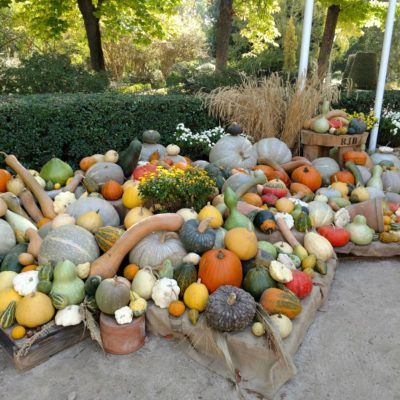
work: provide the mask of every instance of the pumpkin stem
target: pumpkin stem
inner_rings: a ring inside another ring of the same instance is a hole
[[[230,293],[227,299],[227,304],[229,305],[233,305],[236,301],[237,296],[236,295],[233,291],[232,293]]]
[[[221,260],[225,258],[225,256],[223,252],[223,251],[220,250],[217,255],[217,258]]]
[[[199,233],[204,233],[207,229],[208,228],[210,223],[212,219],[213,218],[209,217],[201,221],[197,229]]]

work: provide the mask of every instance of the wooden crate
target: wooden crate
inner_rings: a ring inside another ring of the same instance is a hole
[[[48,333],[34,344],[32,346],[27,354],[19,358],[17,356],[18,351],[27,339],[13,340],[10,336],[11,329],[0,329],[0,345],[13,363],[16,369],[23,371],[31,369],[40,364],[46,361],[52,356],[65,349],[70,347],[84,339],[88,334],[84,327],[83,323],[79,324],[79,325],[67,327],[55,326],[51,327]]]
[[[338,161],[341,166],[343,166],[343,155],[346,151],[353,150],[360,150],[361,145],[366,143],[369,133],[365,132],[361,134],[349,135],[343,135],[319,134],[315,132],[307,130],[301,130],[301,142],[303,146],[303,156],[311,161],[320,157],[328,157],[330,149],[336,147],[338,148]]]

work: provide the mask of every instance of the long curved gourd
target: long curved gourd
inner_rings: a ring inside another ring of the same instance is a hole
[[[19,196],[22,205],[28,214],[36,223],[41,219],[43,218],[43,215],[41,211],[37,205],[32,194],[29,190],[25,189],[24,189]]]
[[[25,234],[29,241],[29,246],[28,244],[27,252],[33,256],[37,259],[39,254],[40,247],[42,243],[42,239],[39,234],[38,232],[31,228],[30,228],[26,230]]]
[[[171,213],[161,214],[148,217],[135,224],[120,237],[109,250],[91,264],[90,276],[99,275],[106,279],[115,276],[122,261],[128,252],[133,249],[134,246],[146,236],[157,231],[178,231],[183,224],[184,220],[180,215]]]
[[[77,188],[83,179],[85,175],[85,174],[82,170],[79,170],[75,171],[74,176],[71,180],[65,187],[61,188],[62,189],[48,191],[46,192],[49,197],[53,199],[60,193],[69,191],[70,192],[74,193]]]
[[[312,163],[308,160],[307,159],[302,157],[299,157],[295,160],[293,159],[289,162],[281,165],[281,166],[285,171],[290,173],[295,169],[302,166],[307,165],[313,166],[312,165]]]
[[[254,172],[254,177],[244,184],[239,187],[236,191],[236,194],[239,200],[245,193],[246,193],[252,189],[255,186],[259,184],[263,184],[267,182],[264,172],[259,170]]]
[[[5,202],[9,210],[10,210],[29,220],[31,220],[29,216],[21,206],[20,201],[20,199],[14,194],[10,192],[0,193],[0,198]]]
[[[276,222],[279,229],[284,239],[294,248],[300,244],[291,231],[282,217],[275,217]]]
[[[5,163],[17,173],[21,178],[25,184],[31,191],[37,200],[41,208],[41,210],[44,216],[50,219],[54,219],[56,215],[54,210],[53,203],[51,199],[29,171],[22,165],[14,155],[9,155],[2,153],[5,157]]]

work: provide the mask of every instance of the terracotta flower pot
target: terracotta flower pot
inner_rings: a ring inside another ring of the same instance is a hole
[[[350,205],[346,209],[349,213],[352,220],[356,215],[362,215],[366,217],[367,223],[369,227],[373,229],[377,232],[384,232],[384,223],[383,216],[384,218],[382,203],[382,198],[376,198],[369,200],[363,202]]]
[[[113,316],[107,315],[101,312],[100,317],[100,331],[104,349],[108,353],[119,355],[129,354],[138,350],[144,345],[145,337],[145,315],[134,319],[130,324],[118,325]]]

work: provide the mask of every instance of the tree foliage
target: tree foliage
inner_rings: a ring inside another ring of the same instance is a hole
[[[284,39],[283,49],[284,55],[284,62],[283,67],[284,71],[290,73],[295,72],[297,64],[297,53],[298,43],[295,24],[293,18],[290,18],[288,24]]]

